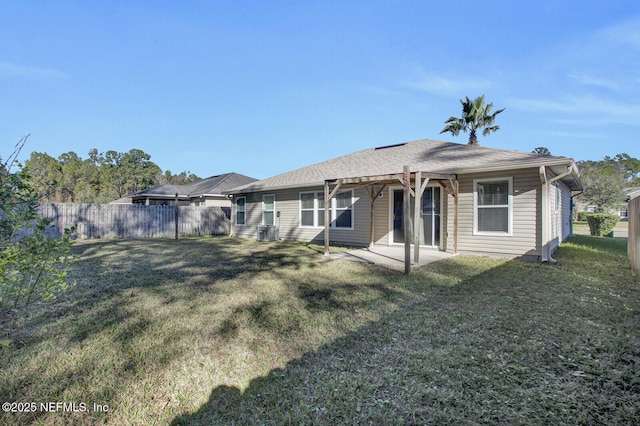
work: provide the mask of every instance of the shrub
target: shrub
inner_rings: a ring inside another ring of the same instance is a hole
[[[586,217],[590,230],[590,234],[593,236],[601,236],[610,234],[619,220],[619,216],[612,214],[592,213],[594,214],[590,214]]]
[[[578,212],[577,215],[577,221],[581,221],[582,222],[587,221],[587,217],[590,215],[595,214],[592,212],[582,211],[584,212]]]
[[[67,289],[66,270],[69,261],[70,237],[72,230],[65,230],[64,238],[47,238],[46,231],[50,221],[38,216],[39,196],[29,183],[30,177],[24,169],[13,172],[12,167],[19,166],[16,159],[27,137],[20,141],[15,152],[4,162],[0,161],[0,333],[12,325],[4,321],[6,315],[24,308],[36,298],[51,299],[58,293]],[[9,345],[9,340],[0,339],[0,347]]]

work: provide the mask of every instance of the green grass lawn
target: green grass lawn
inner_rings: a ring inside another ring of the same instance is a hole
[[[625,239],[578,236],[559,248],[554,265],[460,256],[428,265],[405,277],[402,272],[363,264],[324,259],[321,247],[297,243],[261,243],[224,237],[191,238],[180,240],[103,240],[79,242],[74,245],[75,260],[70,275],[77,285],[57,301],[35,306],[29,316],[13,325],[12,346],[0,353],[0,401],[86,403],[86,411],[68,412],[0,413],[0,423],[73,424],[535,424],[638,424],[640,413],[640,279],[628,268]],[[109,409],[105,412],[93,411],[93,403]]]

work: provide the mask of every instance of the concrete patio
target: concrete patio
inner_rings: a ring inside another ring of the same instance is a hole
[[[376,264],[400,268],[404,268],[404,246],[384,246],[380,245],[367,248],[356,249],[340,253],[334,253],[330,255],[332,258],[346,260],[362,262],[370,264]],[[430,248],[421,248],[420,252],[419,267],[432,262],[449,258],[456,255]],[[411,249],[411,260],[413,265],[413,246]]]

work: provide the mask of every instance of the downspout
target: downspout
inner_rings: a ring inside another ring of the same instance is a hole
[[[549,193],[550,185],[555,182],[573,173],[573,165],[569,164],[565,172],[548,180],[547,179],[545,166],[540,166],[539,172],[542,184],[542,195],[543,199],[542,206],[543,210],[542,219],[542,233],[543,237],[542,256],[542,262],[548,261],[554,264],[558,261],[553,259],[549,252],[549,245],[548,247],[550,224]]]
[[[539,166],[539,172],[541,183],[541,205],[542,203],[541,212],[541,262],[548,262],[548,243],[547,245],[548,212],[549,208],[548,207],[549,202],[548,197],[548,185],[545,166]]]
[[[233,233],[233,225],[234,211],[234,207],[233,198],[234,198],[233,194],[226,194],[225,197],[229,200],[231,205],[230,214],[230,224],[229,235],[230,237],[234,236]]]

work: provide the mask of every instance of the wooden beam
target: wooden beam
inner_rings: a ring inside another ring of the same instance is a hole
[[[328,182],[333,183],[340,181],[343,185],[352,184],[390,183],[399,180],[404,185],[402,181],[403,177],[403,173],[396,173],[394,174],[388,174],[369,176],[351,177],[336,179],[330,179]],[[431,179],[432,180],[444,180],[455,179],[457,175],[447,174],[429,173],[422,170],[422,177]]]
[[[423,193],[426,188],[427,187],[430,180],[429,176],[428,178],[427,176],[425,180],[423,183],[420,188],[420,192]]]
[[[454,192],[451,188],[447,187],[446,183],[442,180],[438,180],[439,183],[447,193],[455,197]]]
[[[403,171],[404,196],[403,203],[403,217],[404,221],[403,225],[404,231],[405,259],[405,275],[409,275],[411,270],[410,249],[410,185],[410,174],[408,166],[404,166]]]
[[[415,173],[415,190],[414,221],[414,264],[419,266],[420,248],[420,240],[419,235],[422,204],[422,196],[430,180],[428,177],[422,182],[421,172],[419,171]]]
[[[336,181],[336,185],[334,189],[330,192],[329,197],[329,201],[336,195],[342,184],[342,180],[340,179]]]
[[[375,205],[375,201],[377,197],[375,191],[375,187],[373,185],[367,188],[367,192],[370,198],[370,242],[369,247],[373,246],[374,238],[374,231],[375,211],[374,209]]]
[[[419,236],[420,228],[420,220],[421,214],[420,210],[421,206],[422,193],[420,192],[421,182],[421,172],[416,172],[414,191],[415,192],[414,201],[413,227],[412,231],[412,235],[414,247],[414,258],[413,262],[415,266],[419,265],[420,245],[420,240]]]
[[[324,247],[325,245],[324,251],[324,255],[327,256],[329,255],[329,204],[330,200],[329,181],[325,180],[324,187]]]
[[[179,200],[178,193],[175,193],[175,240],[177,241],[179,237],[179,217],[178,219],[179,213]]]
[[[342,184],[341,179],[335,180],[325,180],[324,189],[324,235],[325,255],[329,255],[329,231],[330,225],[329,221],[330,217],[329,216],[331,200],[336,194]],[[337,184],[334,189],[330,191],[330,182]]]
[[[458,249],[458,204],[459,196],[458,198],[459,190],[459,184],[458,180],[453,180],[454,196],[454,211],[453,234],[453,239],[454,239],[453,243],[454,253],[457,253]]]
[[[403,177],[401,173],[396,174],[392,174],[372,176],[354,177],[347,178],[343,178],[339,179],[344,184],[374,183],[377,183],[385,181],[394,181]]]

